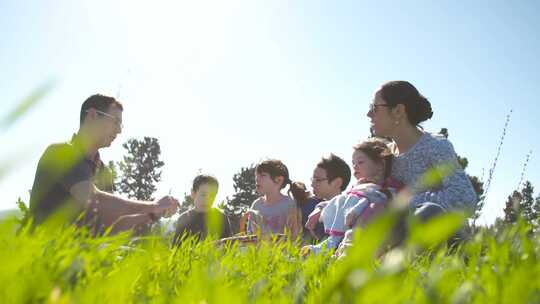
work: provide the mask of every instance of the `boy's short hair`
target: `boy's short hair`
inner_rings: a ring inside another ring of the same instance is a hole
[[[316,167],[326,170],[327,178],[329,183],[339,177],[342,179],[341,191],[344,191],[347,187],[350,181],[351,177],[351,170],[347,163],[341,158],[331,153],[328,157],[323,157]]]
[[[112,97],[99,94],[95,94],[87,98],[83,103],[81,107],[80,116],[80,125],[85,121],[86,113],[89,109],[93,108],[98,111],[105,112],[109,110],[112,105],[114,105],[123,111],[123,106],[119,101]]]
[[[198,174],[193,181],[192,190],[192,192],[197,192],[200,187],[201,186],[205,184],[215,185],[213,186],[219,187],[219,184],[217,180],[214,176],[203,174]]]

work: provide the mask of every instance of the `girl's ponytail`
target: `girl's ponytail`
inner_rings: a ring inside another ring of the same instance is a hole
[[[289,188],[288,192],[289,194],[296,202],[299,205],[303,204],[308,201],[310,194],[308,190],[307,192],[307,188],[304,183],[298,181],[294,182],[290,180],[288,180]]]

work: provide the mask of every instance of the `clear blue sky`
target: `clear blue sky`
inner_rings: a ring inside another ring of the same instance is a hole
[[[20,196],[27,200],[38,158],[48,144],[68,139],[78,126],[78,111],[83,100],[96,92],[117,96],[125,103],[124,132],[112,146],[101,153],[106,160],[119,160],[124,152],[120,145],[131,137],[154,136],[160,140],[165,168],[157,196],[171,191],[178,196],[189,190],[190,182],[199,169],[216,175],[222,184],[218,200],[233,193],[231,176],[242,167],[266,157],[280,158],[289,166],[292,178],[307,182],[315,164],[323,153],[333,152],[349,160],[352,144],[368,135],[369,123],[365,116],[373,92],[386,80],[408,79],[431,101],[435,114],[424,126],[428,132],[448,128],[456,151],[470,160],[469,174],[486,176],[496,152],[506,115],[514,109],[481,222],[490,222],[502,212],[506,198],[518,185],[526,153],[533,151],[525,177],[540,188],[539,158],[540,145],[536,139],[539,110],[538,86],[540,82],[540,35],[540,3],[533,1],[510,2],[506,1],[445,2],[417,1],[393,3],[385,1],[240,1],[113,2],[109,1],[0,1],[0,67],[0,90],[3,116],[34,88],[50,80],[55,80],[55,86],[46,97],[22,119],[1,135],[3,144],[0,161],[14,163],[14,169],[0,183],[2,198],[0,209],[13,208],[15,199]]]

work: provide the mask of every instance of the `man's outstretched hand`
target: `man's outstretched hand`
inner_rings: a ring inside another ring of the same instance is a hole
[[[165,217],[169,217],[173,215],[177,210],[179,206],[179,201],[173,197],[171,196],[165,196],[160,199],[153,202],[156,204],[155,215]]]

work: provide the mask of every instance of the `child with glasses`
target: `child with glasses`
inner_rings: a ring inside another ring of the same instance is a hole
[[[381,139],[370,139],[355,145],[352,160],[354,176],[358,181],[350,190],[331,199],[321,213],[320,220],[324,225],[328,238],[319,244],[306,246],[301,250],[304,255],[312,252],[316,254],[324,250],[336,249],[344,237],[347,231],[357,224],[360,225],[364,224],[385,207],[395,192],[394,184],[390,179],[392,156],[388,147]],[[353,237],[350,231],[347,237],[347,242]]]

